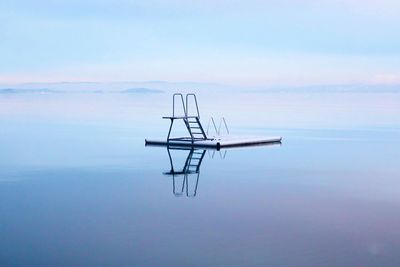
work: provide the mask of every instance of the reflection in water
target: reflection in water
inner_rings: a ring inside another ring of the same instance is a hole
[[[170,171],[162,173],[168,176],[172,176],[173,186],[173,194],[178,197],[183,196],[185,193],[187,197],[195,197],[197,193],[200,175],[200,170],[201,164],[206,154],[206,150],[202,149],[175,147],[177,148],[169,147],[167,149],[171,167]],[[171,154],[171,150],[182,150],[189,151],[185,161],[182,168],[177,168],[175,167],[173,158]],[[216,150],[212,150],[211,153],[208,149],[208,154],[210,158],[214,158]],[[218,151],[219,155],[223,160],[226,156],[226,149],[224,152]]]
[[[238,119],[234,122],[240,132],[260,135],[276,132],[285,135],[285,146],[229,149],[224,162],[220,158],[225,154],[208,149],[200,166],[201,180],[194,174],[189,174],[188,183],[183,184],[184,175],[175,176],[175,192],[180,192],[183,197],[177,198],[171,194],[173,178],[161,174],[170,170],[166,147],[143,147],[143,138],[153,134],[163,133],[164,125],[153,119],[164,110],[165,94],[120,96],[101,94],[90,96],[71,94],[28,96],[2,96],[0,103],[0,266],[186,266],[330,266],[400,267],[400,170],[399,166],[400,150],[400,94],[359,94],[348,97],[343,94],[225,94],[220,96],[213,93],[206,104],[212,108],[224,99],[224,113]],[[185,165],[189,150],[171,151],[175,171]],[[186,198],[186,184],[190,193],[197,193],[195,198]],[[272,116],[259,116],[254,114],[268,114]]]
[[[225,159],[227,151],[228,150],[220,151],[222,150],[218,150],[218,153],[221,159]],[[211,150],[208,150],[208,154],[210,158],[214,158],[215,154],[217,150],[212,150],[212,152],[209,151]]]

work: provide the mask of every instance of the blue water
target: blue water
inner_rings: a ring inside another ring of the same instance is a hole
[[[226,116],[232,134],[283,135],[282,145],[214,151],[195,150],[203,157],[197,174],[170,176],[163,174],[172,170],[167,148],[145,147],[144,138],[165,136],[168,123],[160,118],[170,113],[170,94],[133,95],[57,94],[0,96],[0,266],[381,266],[400,266],[400,125],[400,96],[396,94],[234,94],[223,101],[204,91],[199,97],[203,122],[207,123],[209,115]],[[170,155],[175,171],[183,167],[191,150],[170,150]]]

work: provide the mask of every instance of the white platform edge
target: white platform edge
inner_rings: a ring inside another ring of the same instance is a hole
[[[203,140],[195,141],[192,145],[192,143],[188,141],[171,140],[168,142],[165,138],[164,140],[160,139],[156,140],[149,139],[145,139],[145,145],[168,146],[195,147],[213,148],[220,149],[218,148],[240,147],[258,145],[267,144],[280,143],[283,138],[278,136],[276,137],[233,137],[229,136],[227,137],[220,137],[210,140]]]

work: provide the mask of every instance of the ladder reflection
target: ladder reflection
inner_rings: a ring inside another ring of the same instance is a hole
[[[186,195],[188,197],[194,197],[197,195],[197,191],[199,183],[200,173],[200,169],[201,165],[207,151],[203,149],[190,148],[174,147],[168,147],[167,150],[170,162],[171,169],[167,172],[162,173],[167,176],[172,176],[172,190],[174,195],[178,197]],[[171,151],[175,151],[173,150],[188,151],[186,159],[182,168],[177,168],[174,164],[174,160]],[[226,154],[226,151],[222,152],[218,151],[220,154],[221,158],[225,158]],[[208,155],[213,158],[215,154],[215,150]]]

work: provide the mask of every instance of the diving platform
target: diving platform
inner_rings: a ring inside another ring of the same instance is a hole
[[[282,137],[278,136],[260,137],[233,136],[229,135],[229,131],[225,120],[223,117],[220,121],[218,129],[213,118],[210,119],[206,132],[200,121],[200,115],[196,95],[192,93],[187,94],[185,99],[181,93],[175,93],[173,96],[173,103],[172,116],[166,116],[162,118],[165,119],[170,120],[170,125],[167,137],[164,139],[145,139],[145,146],[162,146],[183,148],[186,147],[210,149],[215,149],[250,146],[273,144],[281,143]],[[183,121],[188,132],[188,136],[180,137],[171,137],[171,131],[176,120]],[[176,98],[181,102],[182,108],[182,114],[176,116],[175,103]],[[211,137],[208,133],[209,131],[210,125],[213,125],[215,131],[215,135]],[[220,135],[222,125],[224,125],[227,133],[227,135]],[[190,107],[194,106],[191,111],[189,108],[190,103]]]

